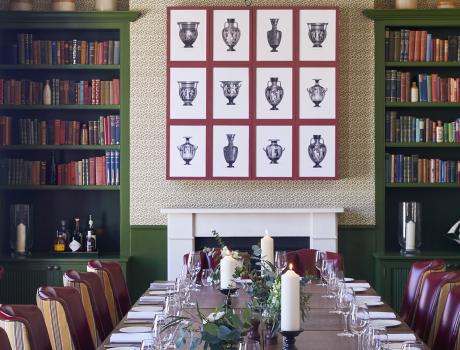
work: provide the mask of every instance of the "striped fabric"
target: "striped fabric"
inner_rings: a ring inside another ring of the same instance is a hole
[[[29,337],[27,329],[23,322],[15,321],[8,321],[0,320],[0,327],[4,329],[7,333],[12,350],[31,350],[31,346],[29,341]]]
[[[121,320],[118,314],[116,303],[113,292],[112,287],[108,273],[101,269],[94,269],[87,265],[87,272],[96,273],[99,277],[102,283],[104,289],[104,293],[107,301],[112,322],[114,328]]]

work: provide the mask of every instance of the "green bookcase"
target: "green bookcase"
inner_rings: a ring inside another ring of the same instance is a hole
[[[411,72],[412,76],[419,73],[438,73],[445,76],[460,76],[460,62],[385,62],[385,29],[395,30],[404,29],[430,30],[439,33],[446,31],[446,39],[449,32],[460,36],[460,10],[455,9],[439,10],[389,10],[373,9],[364,11],[365,15],[375,21],[375,119],[376,215],[377,226],[376,233],[376,252],[374,256],[376,287],[386,300],[398,310],[402,299],[403,290],[411,264],[417,260],[441,258],[446,260],[450,268],[458,268],[460,260],[460,247],[443,236],[460,217],[459,203],[460,187],[458,183],[425,184],[413,183],[385,184],[385,153],[406,154],[417,154],[430,158],[460,159],[459,144],[385,143],[385,114],[387,110],[395,111],[409,115],[428,117],[436,120],[451,121],[460,116],[460,103],[437,103],[385,102],[385,69],[396,69]],[[414,256],[404,256],[400,254],[397,236],[398,203],[402,201],[420,201],[423,207],[422,244],[421,253]]]
[[[98,119],[99,115],[120,114],[120,145],[97,146],[87,145],[17,145],[0,146],[0,157],[50,160],[53,151],[63,160],[77,160],[88,157],[104,155],[106,150],[120,150],[120,186],[58,186],[54,185],[38,186],[0,186],[0,265],[4,265],[6,272],[4,280],[0,282],[0,303],[29,303],[34,302],[36,288],[40,285],[62,285],[62,272],[68,269],[85,270],[88,258],[83,255],[67,256],[54,255],[50,253],[57,226],[61,218],[80,217],[84,229],[89,213],[93,214],[97,227],[103,227],[103,233],[98,239],[100,258],[120,261],[125,271],[130,254],[129,193],[129,119],[130,23],[138,18],[141,13],[130,11],[102,12],[0,12],[0,42],[6,46],[16,41],[16,33],[32,33],[45,40],[70,40],[75,39],[96,41],[111,40],[120,40],[120,65],[86,65],[77,64],[55,65],[12,64],[6,61],[7,48],[0,51],[0,78],[41,80],[59,78],[73,80],[109,79],[120,78],[120,105],[0,105],[0,115],[12,116],[14,130],[15,119],[24,118],[37,118],[41,120],[78,120],[83,122]],[[10,258],[9,227],[9,206],[14,203],[29,203],[33,205],[34,213],[33,223],[34,241],[31,257],[23,259]]]

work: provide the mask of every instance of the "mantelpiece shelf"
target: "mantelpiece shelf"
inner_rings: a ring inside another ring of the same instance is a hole
[[[116,71],[120,69],[120,65],[107,65],[99,64],[101,65],[73,64],[60,65],[56,64],[0,64],[0,71],[7,71],[12,70],[10,71],[27,70],[114,70]]]
[[[429,143],[420,142],[416,143],[386,143],[385,146],[387,148],[423,148],[427,149],[432,148],[460,148],[460,143]]]
[[[106,110],[110,111],[115,110],[115,111],[120,109],[120,105],[61,105],[9,105],[3,104],[5,105],[0,105],[0,111],[3,110]]]
[[[460,183],[390,183],[385,185],[386,188],[394,188],[409,189],[413,188],[417,189],[424,188],[434,188],[438,189],[445,188],[460,188]]]
[[[87,151],[110,150],[120,150],[120,145],[8,145],[6,146],[0,146],[0,150],[23,151],[44,151],[48,150],[50,151],[54,150],[73,151]]]
[[[430,102],[386,102],[384,107],[393,108],[460,108],[460,103],[444,102],[436,102],[438,103]]]
[[[388,67],[412,68],[460,68],[460,62],[386,62],[384,66]]]
[[[7,186],[0,186],[0,190],[13,191],[35,190],[40,191],[66,190],[81,191],[119,191],[121,186],[83,186],[61,185],[9,185]]]

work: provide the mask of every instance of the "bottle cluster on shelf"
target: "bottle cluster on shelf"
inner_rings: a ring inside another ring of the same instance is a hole
[[[429,118],[421,118],[413,116],[398,116],[398,112],[394,111],[386,111],[385,120],[385,142],[400,143],[460,143],[460,118],[457,119],[451,122],[436,121]]]
[[[33,34],[29,33],[19,33],[17,36],[17,43],[12,46],[12,62],[18,64],[114,64],[116,65],[120,63],[120,42],[117,40],[95,41],[91,41],[75,39],[69,40],[35,40]]]
[[[23,105],[39,105],[43,104],[48,105],[70,105],[118,105],[120,102],[120,83],[119,79],[105,80],[96,79],[79,81],[75,80],[65,80],[54,78],[54,79],[42,81],[34,81],[26,79],[19,80],[13,79],[0,79],[0,104]]]
[[[73,219],[74,223],[72,232],[69,230],[66,219],[62,219],[58,228],[56,231],[56,237],[53,243],[53,251],[57,253],[70,252],[75,252],[92,253],[97,252],[96,235],[93,217],[90,213],[85,236],[82,232],[79,217]]]
[[[77,120],[71,121],[57,119],[53,120],[41,120],[28,118],[24,119],[19,119],[17,131],[17,142],[22,145],[120,145],[120,115],[109,115],[107,116],[100,116],[99,120],[83,122]],[[9,140],[12,140],[10,135]]]
[[[411,81],[411,77],[409,72],[401,72],[397,70],[386,70],[385,75],[385,102],[450,102],[455,103],[460,102],[460,78],[451,77],[443,78],[436,74],[428,74],[422,73],[417,75],[417,81]]]
[[[422,158],[418,155],[388,154],[385,155],[385,182],[390,183],[460,183],[460,161],[454,160],[430,159]]]
[[[435,38],[433,34],[425,30],[417,30],[403,29],[394,31],[387,28],[385,32],[385,60],[388,62],[456,62],[460,61],[460,35],[450,35],[446,38]]]
[[[11,139],[12,131],[12,118],[8,116],[0,116],[0,146],[5,145],[10,145],[12,141]]]

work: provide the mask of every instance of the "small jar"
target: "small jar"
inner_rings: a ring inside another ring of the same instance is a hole
[[[12,11],[31,11],[33,8],[33,0],[11,0],[9,4],[9,9]]]
[[[55,11],[75,11],[75,0],[52,0],[52,10]]]
[[[116,11],[117,7],[117,0],[96,0],[95,5],[96,10],[99,11]]]
[[[398,9],[416,9],[417,7],[417,0],[395,0],[395,8]]]

